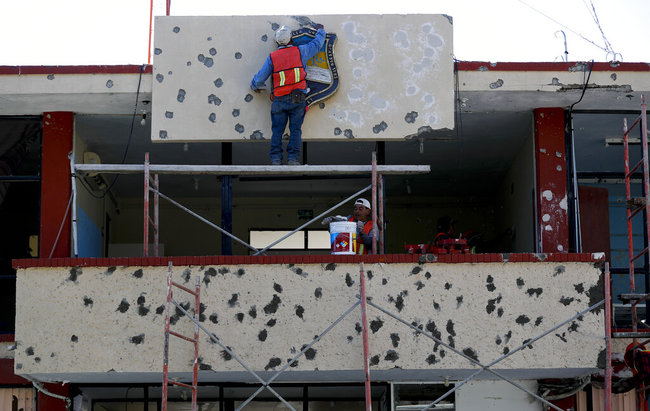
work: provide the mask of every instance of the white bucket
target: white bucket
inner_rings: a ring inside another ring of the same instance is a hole
[[[356,246],[357,224],[353,222],[333,222],[329,224],[331,244],[331,255],[352,255],[356,254]]]

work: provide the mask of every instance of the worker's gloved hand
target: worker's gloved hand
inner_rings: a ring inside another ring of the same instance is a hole
[[[322,225],[326,225],[332,222],[334,217],[333,216],[329,216],[329,217],[324,218],[321,222]]]
[[[347,218],[343,216],[337,215],[335,216],[331,216],[324,218],[321,222],[321,224],[326,225],[332,222],[348,221],[347,220]]]
[[[316,30],[323,29],[324,29],[324,26],[321,24],[316,23],[312,25],[312,28]]]
[[[261,89],[254,87],[251,83],[251,87],[250,85],[251,90],[252,90],[257,93],[260,93],[261,91]]]
[[[365,222],[359,221],[357,221],[357,230],[359,234],[364,233],[364,230]]]

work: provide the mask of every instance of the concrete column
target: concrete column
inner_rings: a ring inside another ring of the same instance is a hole
[[[536,183],[537,231],[537,252],[569,252],[569,232],[568,221],[565,134],[564,109],[556,108],[540,108],[534,110]]]
[[[73,141],[73,127],[74,117],[72,112],[45,112],[43,116],[41,182],[40,246],[39,256],[45,259],[49,256],[54,246],[58,232],[64,217],[71,193],[71,187],[70,168],[68,154],[72,151]],[[70,257],[71,237],[70,211],[63,225],[63,228],[52,257]]]

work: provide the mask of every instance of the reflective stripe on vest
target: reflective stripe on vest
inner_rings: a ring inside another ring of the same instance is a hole
[[[291,46],[279,49],[270,54],[273,66],[272,83],[274,96],[281,96],[289,94],[295,89],[306,89],[306,72],[303,66],[299,48]]]

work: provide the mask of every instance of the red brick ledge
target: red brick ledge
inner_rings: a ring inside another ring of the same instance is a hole
[[[459,71],[556,71],[568,71],[573,69],[578,64],[586,64],[591,65],[591,62],[500,62],[496,63],[476,61],[457,61],[457,67]],[[595,62],[593,66],[593,71],[613,71],[646,72],[650,71],[650,63],[634,63],[636,62],[612,64],[605,62]]]
[[[11,262],[15,269],[23,268],[46,267],[143,266],[167,266],[170,261],[175,266],[187,266],[268,264],[311,264],[334,263],[387,263],[391,264],[408,263],[481,263],[526,262],[580,262],[595,263],[604,261],[604,253],[583,253],[571,254],[565,253],[543,254],[522,253],[523,254],[457,254],[449,255],[393,254],[360,256],[354,255],[293,255],[271,256],[188,256],[166,257],[90,258],[52,258],[16,259]]]

